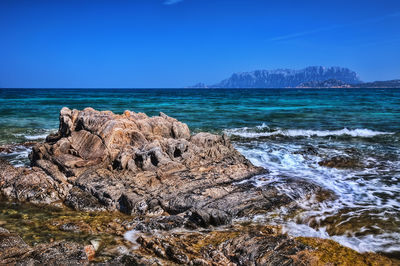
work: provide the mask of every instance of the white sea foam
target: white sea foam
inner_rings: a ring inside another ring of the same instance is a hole
[[[328,238],[361,252],[370,251],[380,251],[389,252],[400,251],[400,230],[381,228],[373,222],[372,217],[382,220],[392,218],[391,222],[400,223],[400,188],[397,184],[400,179],[400,160],[395,159],[390,162],[380,161],[376,158],[367,158],[365,161],[378,166],[361,169],[345,170],[323,167],[317,163],[323,158],[316,155],[299,153],[303,146],[294,142],[287,143],[254,141],[250,143],[235,143],[237,149],[255,165],[267,168],[270,173],[266,175],[255,177],[251,180],[256,186],[274,185],[283,193],[290,195],[302,192],[286,185],[284,181],[286,177],[302,179],[308,179],[333,192],[337,197],[333,200],[321,202],[313,198],[301,197],[297,204],[302,211],[293,218],[285,218],[290,210],[282,208],[276,210],[265,217],[265,222],[280,224],[290,235]],[[357,222],[352,226],[355,232],[347,232],[342,235],[330,235],[323,224],[327,218],[343,215],[340,222],[336,226],[346,225],[346,223],[357,221],[357,217],[371,217],[371,227],[375,227],[384,233],[378,234],[372,234],[364,233],[365,228],[357,228]],[[324,148],[325,156],[342,154],[341,150]],[[370,149],[373,155],[378,152],[374,149]],[[387,172],[389,176],[388,179],[382,178]],[[382,192],[388,196],[382,197]],[[313,220],[313,226],[308,225]],[[261,216],[254,219],[263,219]],[[400,158],[400,154],[396,155]]]
[[[41,134],[37,135],[26,135],[23,137],[27,140],[40,140],[44,139],[49,135],[47,134]]]
[[[137,243],[137,239],[140,237],[140,233],[142,232],[135,230],[131,230],[124,233],[124,239],[127,240],[133,244],[133,249],[139,248],[140,245]]]
[[[11,152],[4,152],[0,153],[0,156],[8,160],[13,166],[18,167],[22,167],[27,166],[29,165],[29,161],[28,156],[32,149],[30,147],[26,147],[22,145],[16,145],[11,148]]]
[[[23,137],[25,140],[30,141],[39,140],[43,140],[51,133],[55,131],[53,130],[48,130],[44,132],[46,133],[30,134],[21,134],[23,133],[14,134],[15,137]]]
[[[318,137],[341,136],[345,136],[367,138],[374,137],[380,135],[391,135],[396,133],[390,132],[375,131],[368,129],[349,129],[345,128],[338,130],[318,130],[296,129],[282,129],[278,128],[271,130],[267,125],[263,124],[254,128],[245,127],[241,128],[228,129],[224,131],[227,135],[234,136],[238,136],[244,138],[257,138],[274,136],[297,137]]]

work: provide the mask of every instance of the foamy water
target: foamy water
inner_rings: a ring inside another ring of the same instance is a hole
[[[133,244],[132,249],[136,249],[140,247],[140,245],[141,244],[137,243],[137,240],[140,236],[141,232],[136,230],[130,230],[124,233],[124,239],[132,243]]]
[[[377,131],[366,129],[352,129],[352,130],[345,128],[338,130],[318,130],[296,129],[283,129],[277,128],[272,130],[265,124],[263,124],[254,128],[245,127],[241,128],[237,128],[225,130],[226,135],[232,135],[241,137],[246,138],[257,138],[275,136],[298,137],[311,137],[344,136],[358,137],[367,138],[382,135],[391,135],[395,133],[389,132],[385,132]]]
[[[26,147],[22,145],[16,145],[11,147],[9,151],[5,152],[0,152],[0,157],[5,159],[9,161],[10,163],[16,167],[19,167],[28,166],[30,162],[28,157],[30,152],[32,151],[31,147]]]
[[[29,166],[30,162],[28,156],[32,149],[32,143],[44,141],[47,136],[51,133],[56,132],[55,128],[51,130],[39,129],[41,130],[30,130],[24,133],[16,133],[12,134],[14,139],[13,143],[17,141],[21,144],[10,143],[12,144],[7,144],[2,147],[8,147],[4,151],[0,152],[0,157],[6,159],[13,165],[17,167]],[[26,145],[28,141],[29,145]]]
[[[295,236],[303,236],[328,238],[361,252],[371,251],[394,252],[400,252],[400,188],[398,184],[400,180],[400,152],[396,148],[364,139],[383,135],[392,136],[392,132],[379,132],[366,129],[322,131],[304,130],[278,130],[274,131],[263,125],[259,127],[236,129],[226,131],[229,135],[244,137],[246,140],[238,140],[234,143],[237,149],[249,159],[255,165],[264,167],[269,170],[269,174],[253,178],[252,183],[257,186],[275,185],[279,190],[288,195],[292,193],[302,193],[285,186],[284,179],[291,178],[304,179],[317,184],[335,194],[335,199],[320,202],[313,198],[304,197],[296,203],[302,211],[294,215],[284,208],[278,209],[271,213],[254,219],[268,223],[283,225],[283,231]],[[362,166],[355,169],[337,169],[320,166],[318,162],[334,156],[353,156],[355,152]],[[343,135],[356,137],[356,140],[342,141],[330,137]],[[267,136],[285,135],[285,140],[263,138]],[[314,147],[316,152],[306,153],[310,146]],[[267,128],[268,132],[261,133],[257,132]]]
[[[12,134],[17,138],[21,138],[25,140],[26,141],[40,141],[46,139],[47,136],[51,133],[57,132],[57,130],[55,129],[49,129],[47,130],[38,130],[38,132],[34,132],[20,133]]]

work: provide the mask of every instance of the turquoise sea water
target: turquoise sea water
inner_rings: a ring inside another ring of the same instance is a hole
[[[298,203],[302,211],[294,215],[284,209],[276,210],[278,215],[255,217],[262,222],[282,224],[289,234],[330,238],[360,251],[380,251],[393,254],[400,254],[400,89],[285,89],[225,90],[191,89],[113,90],[92,89],[86,90],[58,89],[16,90],[0,89],[0,145],[13,144],[12,148],[0,154],[16,165],[27,165],[29,148],[20,144],[32,141],[42,141],[49,132],[57,130],[59,110],[64,106],[79,109],[89,107],[121,113],[126,110],[156,115],[161,111],[188,124],[193,132],[204,131],[228,134],[237,148],[254,163],[268,169],[270,174],[252,179],[254,185],[276,185],[285,193],[294,193],[286,190],[281,181],[287,178],[306,179],[332,191],[336,197],[322,203],[310,198]],[[326,168],[317,163],[335,157],[351,158],[357,165],[346,169]]]

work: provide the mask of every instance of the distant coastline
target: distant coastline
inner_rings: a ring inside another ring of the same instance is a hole
[[[258,70],[250,72],[233,73],[229,78],[225,79],[218,83],[213,85],[207,85],[204,83],[198,83],[195,85],[187,88],[225,88],[229,89],[264,88],[400,88],[400,79],[384,81],[364,82],[360,80],[359,76],[355,71],[342,67],[334,67],[312,66],[300,70],[286,69],[264,70]]]

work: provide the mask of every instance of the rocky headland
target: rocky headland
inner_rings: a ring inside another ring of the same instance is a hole
[[[81,111],[64,108],[60,112],[58,132],[47,137],[45,142],[36,144],[30,153],[31,167],[16,168],[4,160],[0,161],[0,192],[4,202],[34,204],[34,211],[22,214],[3,207],[3,216],[9,217],[9,221],[22,221],[33,229],[47,232],[51,237],[48,242],[35,240],[35,236],[23,239],[15,233],[24,233],[6,222],[0,222],[0,264],[88,264],[171,265],[176,264],[199,265],[321,265],[340,264],[393,265],[397,262],[373,253],[361,254],[339,245],[333,241],[309,238],[294,238],[282,233],[279,227],[255,223],[252,218],[283,207],[296,212],[298,200],[305,196],[321,201],[334,197],[332,193],[310,182],[287,179],[285,186],[291,190],[289,194],[270,183],[256,187],[251,181],[253,176],[264,175],[268,179],[268,170],[253,165],[232,146],[228,137],[205,133],[192,134],[187,125],[162,113],[155,117],[149,117],[145,114],[126,111],[120,115],[88,108]],[[81,239],[65,238],[59,231],[81,234]],[[37,216],[41,209],[49,214],[43,223],[43,216]],[[92,236],[82,240],[84,235]]]
[[[294,88],[300,86],[305,82],[309,86],[314,85],[329,80],[337,80],[345,84],[357,84],[361,83],[357,73],[347,68],[339,67],[310,66],[306,68],[297,70],[293,69],[256,70],[256,71],[235,73],[231,75],[232,76],[216,84],[208,86],[202,83],[197,84],[192,88],[239,88],[243,89],[248,88]]]

